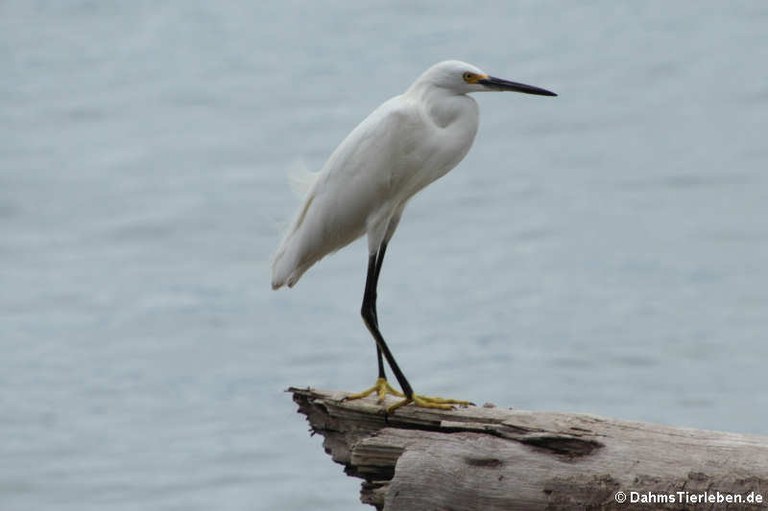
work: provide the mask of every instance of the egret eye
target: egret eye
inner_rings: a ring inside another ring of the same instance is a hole
[[[469,83],[473,83],[475,80],[475,74],[471,72],[464,72],[463,74],[463,78],[465,82]]]

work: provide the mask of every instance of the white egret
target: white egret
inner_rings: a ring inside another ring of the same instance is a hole
[[[404,398],[387,410],[391,411],[408,403],[431,408],[449,408],[453,405],[467,405],[464,401],[416,395],[396,362],[379,329],[376,306],[377,284],[387,246],[397,227],[407,202],[419,191],[454,168],[465,156],[473,143],[478,127],[478,105],[467,93],[490,91],[511,91],[546,96],[557,96],[551,92],[540,88],[496,78],[467,63],[453,60],[438,63],[427,70],[402,94],[383,103],[352,131],[333,152],[310,186],[302,205],[274,257],[272,272],[272,288],[277,289],[285,285],[292,287],[311,266],[325,256],[347,245],[365,234],[368,245],[368,268],[361,312],[364,322],[375,340],[377,349],[378,377],[374,386],[347,399],[354,399],[377,393],[381,403],[388,393]],[[382,353],[403,391],[399,392],[387,383]]]

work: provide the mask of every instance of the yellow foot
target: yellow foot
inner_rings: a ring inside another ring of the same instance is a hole
[[[415,406],[419,407],[446,410],[451,410],[455,408],[455,406],[465,407],[471,405],[472,403],[467,401],[445,398],[425,396],[415,394],[410,398],[407,397],[399,402],[391,406],[387,409],[387,413],[391,413],[399,408],[411,403]]]
[[[385,378],[378,378],[373,386],[361,392],[350,394],[343,399],[344,401],[360,399],[364,398],[372,394],[377,394],[379,403],[382,403],[385,399],[387,395],[392,395],[398,397],[404,397],[404,394],[391,386]]]

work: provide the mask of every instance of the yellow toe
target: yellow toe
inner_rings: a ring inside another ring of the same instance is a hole
[[[468,401],[437,397],[425,396],[415,394],[409,398],[407,397],[391,406],[387,409],[387,413],[391,413],[398,409],[411,403],[415,406],[425,408],[447,410],[453,410],[456,406],[463,407],[471,405],[472,403]]]
[[[404,397],[404,394],[391,386],[385,378],[378,378],[373,386],[360,392],[347,395],[343,400],[345,401],[365,398],[373,394],[376,394],[380,403],[384,401],[387,395],[392,395],[398,397]]]

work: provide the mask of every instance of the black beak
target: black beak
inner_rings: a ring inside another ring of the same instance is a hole
[[[511,91],[529,94],[547,96],[557,96],[557,94],[547,90],[537,87],[493,77],[489,77],[486,79],[482,79],[477,82],[491,89],[501,91]]]

